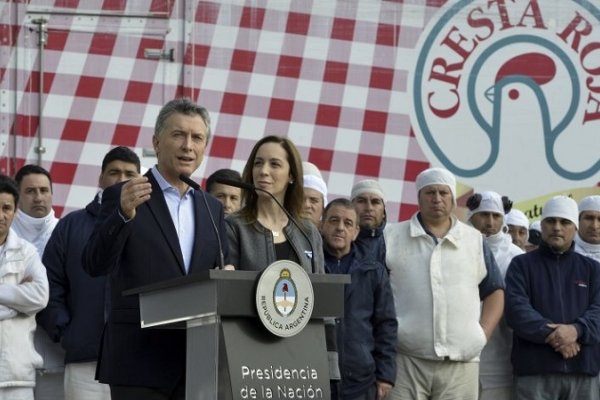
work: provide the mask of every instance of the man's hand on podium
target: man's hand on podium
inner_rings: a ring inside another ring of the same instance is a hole
[[[223,267],[223,270],[235,270],[235,266],[231,264],[228,264]]]

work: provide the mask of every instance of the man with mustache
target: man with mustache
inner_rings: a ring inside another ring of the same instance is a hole
[[[450,171],[442,168],[430,168],[421,172],[415,180],[419,209],[408,221],[388,224],[384,233],[387,253],[386,260],[390,275],[398,324],[397,347],[397,375],[395,385],[389,396],[393,400],[416,399],[439,400],[478,400],[479,355],[502,317],[504,298],[502,277],[492,253],[478,230],[458,220],[454,213],[457,205],[456,179]]]
[[[549,200],[543,207],[541,224],[542,240],[538,249],[513,258],[506,275],[506,321],[513,330],[512,362],[513,366],[513,399],[586,399],[595,400],[600,399],[598,376],[600,369],[600,263],[576,252],[574,240],[579,224],[578,207],[574,200],[565,196],[558,196]]]

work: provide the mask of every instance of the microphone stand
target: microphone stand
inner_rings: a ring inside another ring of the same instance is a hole
[[[212,226],[218,241],[219,259],[220,264],[219,269],[223,270],[225,265],[224,260],[224,255],[219,231],[216,224],[213,216],[211,212],[204,192],[197,183],[187,176],[183,174],[179,174],[179,179],[186,184],[196,191],[198,191],[201,195],[208,213]]]

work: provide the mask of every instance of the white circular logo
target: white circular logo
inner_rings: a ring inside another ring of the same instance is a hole
[[[433,17],[418,46],[419,52],[409,80],[409,92],[412,97],[411,117],[414,131],[429,160],[448,169],[462,181],[479,190],[490,189],[519,198],[528,198],[554,190],[566,190],[576,185],[595,185],[600,178],[600,159],[598,149],[600,126],[600,10],[588,0],[535,1],[508,1],[462,0],[449,3]]]
[[[309,276],[301,266],[291,261],[281,260],[270,264],[263,272],[257,284],[256,297],[256,304],[259,317],[264,326],[272,333],[281,337],[288,337],[293,336],[300,332],[309,321],[312,314],[314,303],[314,295]]]

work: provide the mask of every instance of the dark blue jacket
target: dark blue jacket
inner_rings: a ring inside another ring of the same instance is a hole
[[[83,249],[93,230],[99,213],[100,206],[97,196],[85,209],[74,211],[59,220],[45,248],[42,260],[46,268],[50,287],[50,298],[47,308],[37,314],[37,321],[55,342],[62,340],[62,345],[65,350],[65,363],[95,361],[96,362],[104,323],[105,277],[92,278],[83,269],[81,259]]]
[[[360,260],[354,244],[350,253],[339,261],[325,250],[325,267],[327,273],[341,273],[337,266],[344,264],[348,267],[348,272],[351,276],[351,282],[345,289],[344,318],[338,326],[338,345],[341,349],[340,354],[340,362],[342,373],[342,398],[352,398],[365,393],[378,380],[394,384],[396,376],[396,353],[397,323],[392,292],[387,271],[382,264],[371,258]]]
[[[92,276],[108,275],[110,290],[110,310],[103,334],[96,375],[100,382],[115,385],[151,387],[171,393],[185,375],[186,359],[186,331],[177,329],[142,329],[138,295],[122,295],[127,290],[208,270],[220,265],[219,236],[222,243],[225,265],[229,262],[227,241],[222,204],[209,194],[203,199],[204,193],[199,191],[193,192],[195,230],[193,250],[189,268],[187,273],[177,234],[162,190],[151,169],[146,175],[152,186],[151,198],[137,207],[135,218],[125,223],[120,213],[120,200],[122,183],[106,188],[103,193],[101,210],[95,228],[83,252],[83,267]],[[212,214],[215,221],[217,233],[209,222]]]
[[[598,375],[600,367],[600,263],[576,253],[573,248],[562,254],[556,254],[543,242],[537,250],[513,258],[506,275],[505,312],[507,324],[514,329],[513,338],[512,362],[515,375],[552,374],[556,373]],[[575,357],[566,360],[545,343],[546,337],[553,331],[546,326],[551,323],[566,324],[575,324],[578,332],[578,341],[581,345],[581,350]]]
[[[386,247],[383,232],[386,225],[385,221],[378,227],[373,229],[361,228],[358,236],[354,244],[356,246],[357,256],[362,259],[373,258],[377,261],[386,266]]]

